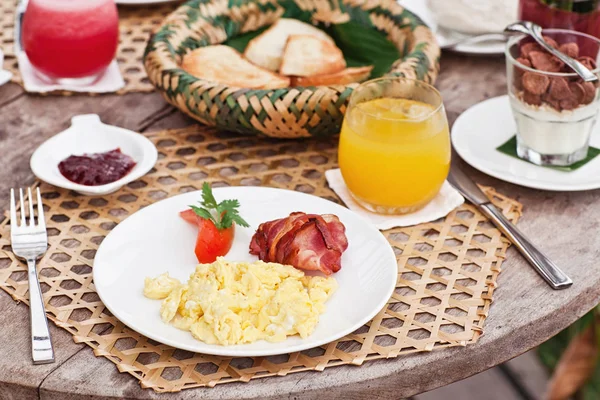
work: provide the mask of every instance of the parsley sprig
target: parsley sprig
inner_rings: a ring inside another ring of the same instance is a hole
[[[219,230],[226,229],[232,226],[233,222],[243,227],[249,227],[249,225],[239,214],[238,209],[240,205],[237,199],[224,200],[219,203],[215,199],[210,186],[206,181],[202,187],[202,202],[200,202],[201,207],[190,205],[191,209],[199,216],[204,219],[211,220]]]

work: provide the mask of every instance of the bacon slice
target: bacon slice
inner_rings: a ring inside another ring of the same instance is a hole
[[[257,256],[265,262],[275,262],[290,265],[303,270],[320,271],[327,275],[339,271],[341,267],[341,256],[348,246],[348,242],[345,233],[345,226],[340,222],[338,217],[330,214],[322,215],[295,212],[284,218],[262,223],[252,238],[250,245],[250,253]]]

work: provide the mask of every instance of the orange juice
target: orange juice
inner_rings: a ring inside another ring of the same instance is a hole
[[[436,196],[449,172],[451,153],[448,124],[442,104],[435,106],[420,101],[398,98],[381,98],[363,102],[353,106],[348,110],[341,132],[339,148],[339,164],[346,184],[357,201],[370,210],[381,213],[400,214],[414,211],[424,206]]]

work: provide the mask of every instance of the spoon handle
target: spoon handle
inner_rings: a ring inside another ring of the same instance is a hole
[[[463,38],[458,38],[443,44],[441,47],[445,49],[446,48],[451,48],[456,47],[460,45],[469,45],[476,44],[484,42],[506,42],[507,38],[505,34],[499,33],[492,33],[488,34],[484,34],[476,36],[469,37]]]

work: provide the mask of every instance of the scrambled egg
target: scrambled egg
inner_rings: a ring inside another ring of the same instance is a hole
[[[337,288],[336,279],[317,276],[307,276],[301,271],[291,266],[259,261],[253,263],[237,262],[229,262],[219,257],[213,264],[199,264],[187,283],[183,284],[166,273],[154,278],[145,278],[144,296],[153,299],[164,299],[161,306],[160,314],[163,321],[183,330],[190,331],[195,338],[209,344],[230,345],[248,343],[263,339],[272,342],[284,341],[287,336],[298,334],[304,339],[313,332],[319,320],[319,316],[325,311],[325,303]]]

